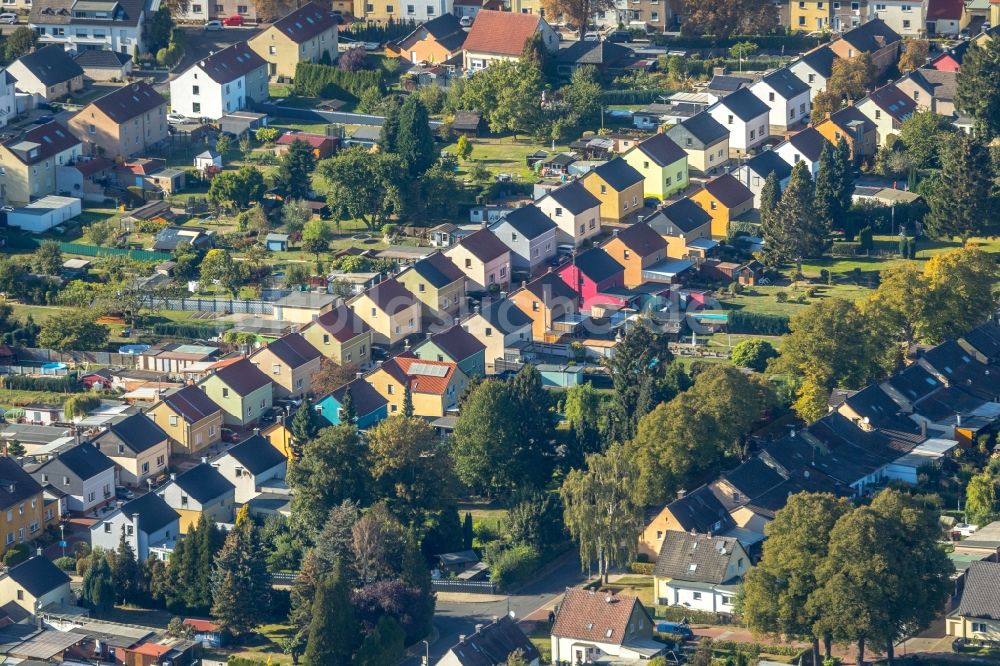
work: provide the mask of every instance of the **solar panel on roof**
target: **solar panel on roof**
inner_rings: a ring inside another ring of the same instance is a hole
[[[424,363],[415,363],[410,366],[409,374],[414,375],[421,375],[435,377],[443,377],[447,375],[449,367],[445,366],[432,365]]]

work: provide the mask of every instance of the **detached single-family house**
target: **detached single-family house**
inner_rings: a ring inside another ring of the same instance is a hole
[[[166,469],[170,452],[170,446],[167,433],[142,412],[132,415],[120,421],[111,423],[106,430],[93,438],[93,444],[115,463],[118,468],[119,483],[135,487],[142,485],[148,478],[154,478]]]
[[[420,359],[407,352],[390,359],[364,377],[387,402],[389,415],[402,413],[407,386],[410,392],[415,417],[442,417],[455,407],[468,382],[468,378],[455,363]]]
[[[239,42],[214,53],[196,62],[170,82],[170,99],[172,110],[187,117],[217,120],[230,113],[244,109],[254,102],[262,102],[268,99],[268,63],[244,42]]]
[[[718,243],[711,240],[711,215],[689,198],[685,197],[659,210],[645,222],[667,242],[666,257],[674,259],[682,259],[694,257],[702,257]]]
[[[582,179],[585,188],[601,201],[600,213],[602,220],[620,222],[633,215],[644,206],[644,175],[620,157],[615,157],[589,171]]]
[[[89,442],[83,442],[63,449],[58,450],[39,466],[25,468],[42,487],[50,486],[61,495],[65,496],[65,507],[70,511],[85,513],[113,500],[116,483],[115,462]]]
[[[336,296],[327,293],[307,291],[292,291],[291,293],[275,302],[273,316],[275,320],[284,321],[300,324],[305,324],[311,322],[317,317],[332,310],[338,300]]]
[[[201,381],[198,386],[214,402],[223,409],[223,422],[228,425],[246,426],[257,422],[261,415],[272,407],[274,386],[270,378],[248,359],[242,359],[236,362],[217,369]]]
[[[819,132],[830,142],[836,146],[842,138],[846,141],[851,150],[852,159],[856,162],[875,156],[878,147],[877,130],[876,125],[863,113],[855,106],[851,105],[833,113],[826,119],[815,125],[815,129]]]
[[[753,209],[754,201],[754,193],[747,187],[731,174],[725,174],[705,182],[703,188],[690,196],[691,200],[705,210],[711,218],[711,237],[716,239],[728,237],[729,225],[735,219]]]
[[[646,223],[638,223],[618,232],[601,247],[624,268],[624,285],[630,288],[638,286],[644,282],[642,275],[643,270],[663,260],[666,256],[667,241]]]
[[[448,329],[430,336],[424,341],[414,346],[412,354],[423,360],[432,360],[455,363],[462,372],[469,378],[485,376],[485,354],[486,346],[461,326],[456,324]]]
[[[532,319],[518,308],[509,298],[485,299],[481,307],[462,321],[462,326],[486,347],[484,355],[487,374],[494,374],[498,372],[496,365],[496,360],[520,360],[526,350],[530,349],[532,342]]]
[[[461,26],[459,18],[450,13],[445,13],[422,24],[396,43],[402,56],[413,64],[426,63],[443,63],[461,54],[467,33]]]
[[[774,148],[775,152],[785,161],[793,166],[800,161],[805,162],[811,176],[814,180],[819,170],[819,161],[823,148],[829,144],[825,136],[814,128],[810,127],[792,135],[791,137]]]
[[[3,456],[0,460],[0,479],[4,480],[0,488],[0,510],[6,519],[0,532],[4,537],[0,543],[0,553],[5,553],[14,545],[38,538],[46,525],[53,518],[45,514],[45,501],[42,485],[20,466],[14,458]]]
[[[80,139],[87,154],[117,159],[144,153],[150,148],[167,140],[168,136],[168,125],[166,117],[167,100],[147,83],[140,81],[122,87],[88,104],[69,120],[68,127]]]
[[[684,150],[688,157],[688,167],[691,174],[702,176],[714,174],[720,171],[729,161],[730,143],[730,130],[705,110],[665,130],[666,135]]]
[[[863,53],[869,53],[875,69],[876,78],[881,77],[889,68],[897,63],[899,51],[902,41],[897,29],[889,23],[881,13],[900,13],[900,19],[897,23],[902,27],[902,20],[910,21],[909,29],[916,26],[915,19],[923,13],[923,3],[909,3],[911,10],[916,6],[919,11],[909,11],[910,18],[901,19],[903,3],[892,0],[891,11],[887,0],[883,10],[877,8],[870,20],[842,34],[840,38],[830,41],[829,46],[836,56],[845,59],[852,59]],[[919,29],[923,31],[923,19],[921,15]]]
[[[749,557],[737,538],[676,531],[667,531],[654,570],[654,586],[657,603],[661,605],[680,606],[694,610],[718,613],[732,613],[734,601],[742,578],[751,565]]]
[[[954,102],[957,91],[957,73],[927,68],[921,68],[912,71],[897,81],[896,86],[902,91],[913,99],[919,109],[934,112],[947,117],[953,117],[956,111]]]
[[[514,618],[506,615],[486,625],[476,625],[474,633],[466,635],[436,662],[435,666],[492,666],[505,663],[511,655],[517,653],[528,666],[540,666],[540,655],[537,648],[520,628]]]
[[[532,203],[512,211],[490,226],[490,230],[511,250],[512,269],[532,276],[543,270],[551,258],[555,256],[557,249],[556,233],[557,225]]]
[[[342,303],[335,308],[316,317],[300,330],[300,334],[323,355],[339,365],[351,365],[364,366],[370,362],[370,353],[372,342],[372,329],[346,305]]]
[[[467,292],[481,292],[490,289],[503,290],[511,281],[511,249],[489,229],[481,229],[464,237],[444,252],[467,277]]]
[[[746,161],[737,171],[737,177],[754,195],[754,207],[759,209],[761,192],[767,178],[772,172],[776,174],[781,190],[788,184],[791,174],[792,166],[774,151],[763,151]]]
[[[430,318],[449,318],[460,310],[466,299],[465,285],[466,276],[447,256],[440,252],[436,252],[416,262],[397,275],[396,279],[401,283],[424,305],[424,314]]]
[[[537,33],[541,33],[543,47],[551,53],[555,53],[559,46],[559,37],[539,14],[522,14],[511,12],[484,9],[478,12],[463,45],[463,69],[472,72],[485,68],[492,62],[500,60],[516,60],[520,57],[526,41]]]
[[[335,389],[331,393],[316,400],[314,407],[323,419],[331,425],[338,425],[344,422],[343,410],[345,402],[349,399],[355,414],[355,424],[360,430],[372,427],[388,417],[388,401],[366,381],[359,377]]]
[[[299,397],[310,391],[313,377],[319,371],[322,354],[299,333],[291,333],[269,343],[255,352],[249,358],[274,384],[274,393],[278,398]]]
[[[267,439],[258,433],[238,443],[210,462],[236,489],[234,498],[237,504],[244,504],[260,493],[258,489],[264,482],[276,479],[284,479],[287,467],[287,458]]]
[[[33,200],[56,193],[57,173],[58,167],[72,164],[81,154],[81,145],[79,140],[63,125],[56,120],[31,128],[0,144],[0,200],[9,205],[24,205]]]
[[[809,87],[810,100],[826,89],[827,82],[832,74],[832,66],[837,56],[829,46],[824,44],[805,53],[788,65],[789,70]]]
[[[555,323],[565,317],[575,315],[578,311],[578,293],[555,273],[547,273],[511,293],[509,297],[522,312],[532,319],[532,333],[534,340],[543,341],[560,338],[562,333],[556,330]]]
[[[314,2],[310,2],[287,14],[247,41],[247,45],[262,58],[267,61],[269,77],[294,78],[296,67],[299,62],[319,63],[324,57],[330,62],[336,58],[338,51],[339,18],[329,7],[325,8]]]
[[[144,560],[149,557],[150,547],[164,544],[177,538],[179,533],[179,514],[168,505],[160,495],[154,492],[149,492],[125,503],[119,509],[103,517],[91,527],[91,546],[109,551],[116,550],[123,533],[132,546],[138,560]]]
[[[730,156],[743,157],[767,139],[769,135],[770,108],[747,88],[742,88],[727,96],[706,110],[716,121],[728,129]]]
[[[586,39],[573,42],[557,51],[554,58],[557,72],[564,79],[569,80],[574,72],[581,67],[592,67],[603,74],[615,69],[624,67],[633,56],[632,50],[618,43],[606,40],[592,40]]]
[[[390,278],[350,300],[348,304],[355,314],[371,328],[373,342],[391,346],[401,342],[409,336],[418,333],[422,330],[421,317],[422,312],[421,303],[403,284],[394,278]]]
[[[917,109],[916,102],[893,84],[887,84],[871,93],[857,103],[856,108],[868,118],[876,127],[876,134],[879,146],[883,147],[889,145],[890,137],[897,136],[903,122],[911,116]]]
[[[6,68],[16,81],[16,89],[23,93],[31,94],[38,101],[53,101],[64,97],[83,88],[84,71],[73,59],[71,54],[59,45],[46,45],[17,59]]]
[[[605,303],[621,303],[620,298],[607,293],[607,290],[624,289],[625,268],[602,248],[594,247],[574,257],[572,261],[559,268],[557,274],[580,295],[580,310],[588,313],[593,305]]]
[[[38,554],[8,569],[0,579],[0,606],[8,616],[15,617],[23,614],[25,620],[35,617],[37,613],[49,607],[71,607],[76,604],[70,588],[70,577],[45,556]],[[20,609],[21,613],[11,613],[11,606]]]
[[[1000,563],[988,561],[976,561],[965,571],[964,586],[957,608],[946,616],[947,634],[968,640],[995,643],[1000,642],[1000,597],[997,593],[1000,588]]]
[[[172,389],[161,395],[160,401],[147,411],[147,415],[161,428],[166,432],[170,442],[172,452],[190,455],[196,455],[220,441],[223,422],[223,410],[203,391],[192,384],[176,389]]]
[[[557,610],[551,632],[551,655],[554,663],[585,664],[608,657],[629,661],[649,660],[659,654],[666,646],[653,639],[653,619],[638,598],[604,591],[569,588]]]
[[[687,153],[674,141],[662,132],[637,144],[622,156],[625,161],[644,176],[644,195],[663,199],[677,192],[683,191],[688,185],[688,162]]]
[[[556,239],[559,244],[568,243],[578,248],[587,240],[599,234],[601,230],[600,200],[586,189],[580,180],[574,180],[551,190],[533,204],[556,224]]]
[[[180,474],[171,474],[170,481],[155,491],[179,516],[179,534],[187,534],[197,523],[204,514],[211,523],[230,523],[234,520],[235,486],[221,474],[217,468],[204,462]]]
[[[769,129],[771,133],[782,135],[809,122],[811,107],[810,86],[788,68],[780,68],[768,74],[750,86],[749,90],[769,107]]]

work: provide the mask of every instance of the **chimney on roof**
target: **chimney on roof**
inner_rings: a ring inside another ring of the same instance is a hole
[[[172,473],[174,472],[170,473],[170,477],[171,481],[175,481],[176,479],[176,473]]]
[[[16,484],[12,483],[9,483],[8,487],[8,491],[13,494],[16,490]]]
[[[201,462],[202,464],[206,464],[208,461],[208,460],[207,456],[201,456]]]
[[[677,495],[678,499],[683,498],[686,494],[686,490],[682,488],[677,491]]]
[[[525,288],[527,283],[527,281],[526,280],[522,280],[521,283],[521,288]]]
[[[479,633],[483,630],[484,625],[480,623],[475,625],[475,633]]]
[[[39,546],[36,550],[36,555],[38,556],[42,556],[43,554],[43,549],[40,547]]]
[[[927,423],[925,419],[921,419],[920,424],[920,432],[922,437],[926,438],[927,436]]]
[[[459,643],[461,643],[465,641],[466,639],[466,635],[462,634],[460,634],[459,637]]]
[[[357,379],[361,379],[363,376],[363,372],[359,371],[355,373]]]

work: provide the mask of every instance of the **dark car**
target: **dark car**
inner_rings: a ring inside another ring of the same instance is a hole
[[[609,42],[624,43],[630,41],[632,34],[626,30],[616,30],[607,34],[605,40]]]
[[[221,437],[222,441],[227,442],[234,443],[238,441],[238,437],[235,431],[231,429],[227,428],[221,428]]]
[[[668,622],[662,622],[656,625],[656,631],[663,633],[667,633],[680,636],[685,640],[693,640],[695,637],[694,633],[686,623]]]
[[[54,117],[50,115],[42,115],[37,118],[34,122],[37,124],[44,124],[52,122],[54,119]]]

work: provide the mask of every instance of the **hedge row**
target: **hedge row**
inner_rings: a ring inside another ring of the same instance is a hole
[[[713,650],[732,652],[739,652],[752,655],[767,654],[785,656],[796,656],[803,652],[803,648],[777,644],[745,643],[728,640],[712,640],[712,646]]]
[[[666,89],[646,90],[636,90],[622,89],[620,90],[606,90],[602,92],[601,97],[604,104],[620,105],[629,104],[649,104],[657,101],[664,97],[673,93],[674,91]]]
[[[855,256],[862,253],[863,248],[861,242],[847,241],[833,241],[831,249],[831,254],[834,256],[841,256],[846,257]]]
[[[827,36],[822,37],[801,35],[776,35],[734,36],[726,38],[721,38],[709,35],[697,36],[654,34],[649,37],[652,44],[671,47],[696,49],[719,48],[728,48],[739,42],[752,42],[762,49],[769,50],[781,50],[783,46],[788,54],[809,50],[828,40]]]
[[[296,94],[309,97],[340,98],[346,93],[358,99],[368,89],[374,87],[382,91],[384,90],[383,74],[382,70],[345,71],[328,65],[299,62],[296,68],[293,90]]]
[[[152,330],[155,335],[177,337],[195,339],[205,339],[214,337],[230,326],[222,326],[194,324],[189,324],[170,322],[161,322],[153,325]]]
[[[742,310],[734,310],[729,312],[728,331],[732,333],[762,335],[783,335],[789,333],[789,317],[785,315],[746,312]]]
[[[489,564],[491,580],[502,589],[514,583],[524,580],[536,571],[540,563],[539,554],[535,548],[525,545],[516,545],[497,554],[489,560]]]
[[[0,387],[11,390],[34,391],[42,391],[62,393],[73,393],[80,389],[76,373],[66,375],[57,377],[38,377],[23,375],[9,375],[0,377]]]
[[[631,574],[652,575],[655,567],[655,563],[649,562],[631,562],[628,567]]]

